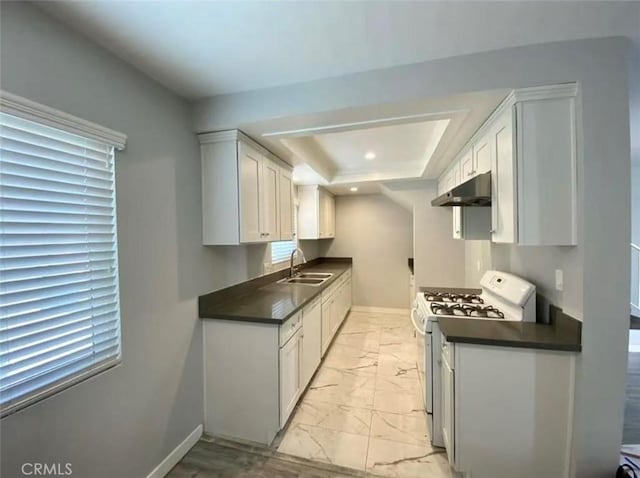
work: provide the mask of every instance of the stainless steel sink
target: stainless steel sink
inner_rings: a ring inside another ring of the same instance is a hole
[[[309,278],[328,279],[333,276],[333,273],[324,273],[312,272],[308,272],[306,273],[301,273],[297,276],[295,277],[304,278]]]
[[[291,278],[286,278],[279,281],[281,283],[314,286],[318,286],[322,284],[331,278],[335,274],[331,273],[308,272],[302,273]]]
[[[291,284],[296,284],[314,286],[319,286],[328,279],[312,278],[307,278],[295,277],[293,278],[286,278],[283,282]]]

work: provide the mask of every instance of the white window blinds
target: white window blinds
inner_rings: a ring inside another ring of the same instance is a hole
[[[296,249],[297,245],[295,239],[290,241],[271,242],[271,246],[272,264],[274,264],[285,261],[290,260],[291,253]]]
[[[120,327],[113,145],[8,114],[0,113],[0,411],[3,416],[118,363],[120,359]]]

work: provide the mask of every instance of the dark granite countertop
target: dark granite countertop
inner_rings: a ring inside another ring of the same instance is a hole
[[[457,343],[552,350],[577,352],[581,351],[581,322],[565,314],[558,308],[551,306],[550,311],[551,324],[491,320],[456,318],[439,318],[438,323],[441,333],[445,336],[447,341]]]
[[[305,272],[330,272],[335,274],[321,286],[314,286],[280,283],[276,282],[286,276],[287,272],[283,271],[238,285],[199,297],[199,317],[205,319],[219,319],[245,321],[270,324],[278,324],[282,323],[312,300],[333,283],[352,266],[351,259],[340,258],[339,260],[324,259],[320,261],[314,261],[303,268]]]

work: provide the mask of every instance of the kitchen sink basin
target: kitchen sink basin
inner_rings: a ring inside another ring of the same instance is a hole
[[[309,272],[307,273],[301,273],[297,276],[295,277],[300,278],[310,278],[325,279],[325,280],[333,276],[333,273],[323,273]]]
[[[293,278],[287,278],[284,282],[291,284],[298,284],[305,285],[318,286],[328,279],[314,278],[309,278],[295,277]]]

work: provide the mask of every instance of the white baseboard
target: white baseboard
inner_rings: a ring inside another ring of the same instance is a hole
[[[187,453],[199,440],[203,433],[203,426],[201,424],[182,441],[151,473],[147,475],[147,478],[164,478],[169,472]]]
[[[392,314],[407,315],[410,313],[410,309],[400,308],[389,308],[379,307],[357,306],[352,306],[351,309],[352,312],[360,312],[379,313]]]

